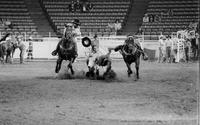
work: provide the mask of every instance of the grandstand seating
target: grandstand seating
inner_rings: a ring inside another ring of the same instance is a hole
[[[24,33],[25,31],[27,35],[29,35],[33,33],[33,32],[37,33],[37,28],[33,22],[30,16],[27,8],[25,2],[24,4],[24,0],[1,0],[0,3],[0,18],[5,20],[6,19],[7,19],[12,22],[13,26],[13,29],[11,29],[6,26],[1,25],[0,31],[3,35],[4,34],[7,32],[11,32],[15,34],[20,33]]]
[[[198,0],[150,0],[147,11],[145,12],[149,15],[157,15],[161,17],[161,21],[157,22],[153,22],[145,23],[142,24],[142,28],[144,32],[144,34],[149,35],[158,35],[162,32],[164,35],[171,34],[171,32],[175,32],[181,29],[183,29],[187,26],[188,26],[191,21],[198,18]],[[172,15],[167,15],[161,16],[161,13],[165,13],[170,9],[173,11]]]
[[[100,1],[94,0],[90,0],[94,6],[92,10],[84,13],[79,11],[74,13],[70,12],[69,11],[68,6],[71,2],[70,1],[72,0],[42,0],[42,5],[47,13],[51,22],[53,23],[57,32],[62,32],[64,23],[66,23],[70,22],[74,19],[79,19],[81,23],[81,31],[83,35],[86,35],[90,33],[90,32],[94,32],[100,35],[108,35],[113,34],[113,30],[112,30],[108,28],[107,29],[108,23],[114,23],[115,20],[118,19],[123,23],[129,8],[130,4],[130,0],[123,0],[119,1],[115,0],[109,1],[102,0]]]

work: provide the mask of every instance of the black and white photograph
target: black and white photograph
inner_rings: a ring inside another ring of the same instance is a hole
[[[0,125],[200,125],[200,92],[199,69],[200,51],[199,47],[200,39],[199,35],[200,9],[200,4],[199,0],[0,0]]]

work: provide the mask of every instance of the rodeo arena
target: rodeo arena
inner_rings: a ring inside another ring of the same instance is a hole
[[[0,0],[0,125],[200,125],[200,103],[199,66],[199,0]]]

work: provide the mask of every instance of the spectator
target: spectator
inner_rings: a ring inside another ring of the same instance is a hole
[[[20,50],[20,63],[23,64],[24,62],[24,56],[26,49],[26,47],[24,43],[24,37],[22,35],[18,35],[20,36],[17,36],[17,45],[18,43],[17,47],[18,46]]]
[[[141,27],[140,26],[136,34],[137,35],[142,35],[143,33],[143,31]]]
[[[90,1],[87,5],[87,10],[90,11],[93,9],[93,5]]]
[[[150,14],[149,17],[149,22],[154,22],[154,15]]]
[[[0,25],[4,25],[4,22],[2,18],[0,18]]]
[[[173,16],[174,14],[174,13],[173,9],[168,9],[167,13],[169,17],[170,16]]]
[[[29,43],[27,51],[28,52],[27,57],[27,59],[31,59],[32,61],[33,57],[33,41],[32,43],[33,39],[30,35],[29,39]]]
[[[85,1],[82,5],[82,12],[87,12],[87,5]]]
[[[168,9],[161,12],[161,17],[166,16],[173,16],[174,14],[174,13],[173,9]]]
[[[171,61],[171,53],[172,41],[170,36],[169,35],[165,38],[167,38],[166,41],[165,45],[166,43],[166,61],[169,63],[171,63],[172,59]]]
[[[4,23],[5,23],[6,26],[8,26],[8,28],[13,29],[13,25],[11,21],[8,19],[6,19]]]
[[[121,24],[119,19],[116,19],[114,24],[114,28],[116,32],[116,36],[118,34],[121,28]]]
[[[165,38],[162,34],[159,38],[159,42],[158,40],[159,44],[159,53],[158,62],[161,63],[159,62],[164,62],[166,53],[165,40]]]
[[[75,4],[76,11],[77,10],[81,10],[81,6],[82,6],[79,0],[77,0]]]
[[[155,22],[161,22],[161,20],[160,16],[156,15],[155,14],[154,21]]]
[[[145,14],[144,18],[143,16],[143,21],[144,23],[148,23],[149,21],[149,19],[148,14]]]
[[[197,31],[198,26],[198,22],[197,22],[194,20],[192,20],[192,23],[191,21],[188,27],[190,30],[194,30]]]
[[[72,0],[70,5],[69,6],[69,11],[71,12],[75,12],[76,10],[75,4],[73,0]]]
[[[177,59],[177,49],[178,45],[177,47],[178,43],[178,39],[175,33],[174,35],[173,33],[172,38],[172,54],[173,58],[172,56],[172,62],[174,62],[175,63]]]
[[[191,47],[190,40],[189,39],[185,39],[184,41],[184,45],[185,57],[186,62],[188,63],[189,59],[189,51],[190,45]]]

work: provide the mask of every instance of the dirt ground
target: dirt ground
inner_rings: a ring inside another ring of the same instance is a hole
[[[22,65],[17,63],[11,64],[0,65],[0,125],[197,125],[197,93],[196,86],[199,73],[198,63],[160,64],[156,62],[142,62],[140,66],[140,78],[138,81],[134,81],[134,75],[128,78],[124,61],[117,61],[113,61],[113,68],[117,74],[117,79],[113,81],[108,82],[100,80],[90,80],[81,78],[73,79],[57,79],[54,71],[55,65],[55,61],[47,62],[27,62]],[[75,71],[86,70],[86,64],[82,61],[74,63]],[[66,63],[64,63],[61,73],[64,71]],[[133,64],[132,68],[135,71]]]

